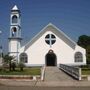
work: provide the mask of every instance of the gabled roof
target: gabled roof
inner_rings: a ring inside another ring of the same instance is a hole
[[[13,10],[19,10],[16,4],[12,9]]]
[[[34,38],[31,38],[33,39],[29,41],[25,46],[25,50],[23,51],[25,51],[36,41],[46,32],[49,31],[51,31],[61,39],[66,43],[72,48],[75,49],[76,43],[72,40],[63,32],[61,30],[51,23],[50,23],[42,29]],[[51,29],[50,30],[50,28],[51,28]]]

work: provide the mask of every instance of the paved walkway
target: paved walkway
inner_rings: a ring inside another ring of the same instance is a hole
[[[59,69],[60,68],[54,67],[46,67],[45,74],[45,81],[55,81],[59,82],[66,81],[77,81],[75,80],[71,77]]]

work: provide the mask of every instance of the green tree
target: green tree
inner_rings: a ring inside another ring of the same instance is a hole
[[[77,44],[81,46],[86,49],[86,47],[90,45],[90,36],[85,35],[81,35],[78,40]]]
[[[85,35],[81,35],[78,40],[77,44],[86,49],[86,52],[87,64],[90,64],[90,36]]]
[[[11,65],[12,70],[15,71],[16,65],[16,63],[14,62],[12,62]]]
[[[90,64],[90,44],[88,47],[87,45],[86,51],[87,63],[88,64]]]
[[[11,61],[13,58],[14,57],[8,55],[8,54],[4,56],[3,55],[4,63],[10,64],[9,65],[9,69],[11,72]]]

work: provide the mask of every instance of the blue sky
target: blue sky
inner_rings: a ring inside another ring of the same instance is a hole
[[[2,44],[4,52],[8,51],[8,40],[10,28],[10,11],[13,7],[16,4],[21,11],[21,15],[22,15],[21,19],[22,19],[21,25],[22,27],[22,31],[23,43],[27,42],[28,41],[34,36],[45,26],[50,22],[57,26],[59,28],[64,32],[72,39],[76,42],[79,36],[84,34],[86,35],[90,35],[90,0],[0,0],[0,29],[2,32],[2,34],[0,36],[0,44]]]

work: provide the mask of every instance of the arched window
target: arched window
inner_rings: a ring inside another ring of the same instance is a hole
[[[75,55],[75,62],[83,62],[83,56],[81,52],[76,52]]]
[[[27,63],[28,61],[28,57],[26,53],[21,53],[20,56],[20,61],[24,63]]]
[[[12,23],[17,23],[18,20],[16,15],[15,14],[12,18]]]

